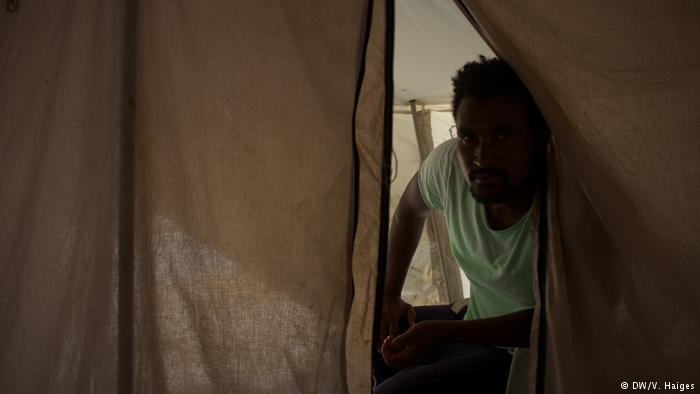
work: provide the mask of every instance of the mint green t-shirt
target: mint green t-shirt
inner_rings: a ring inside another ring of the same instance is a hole
[[[464,319],[469,320],[499,316],[534,307],[534,294],[532,282],[533,252],[531,225],[532,207],[515,225],[503,230],[492,230],[488,225],[483,204],[478,203],[472,196],[457,159],[457,147],[458,139],[452,139],[441,144],[430,153],[420,168],[418,178],[420,190],[425,202],[430,208],[443,211],[446,219],[452,254],[470,282],[470,300],[468,309]]]

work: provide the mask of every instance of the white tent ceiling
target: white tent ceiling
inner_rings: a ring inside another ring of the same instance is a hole
[[[396,7],[394,69],[394,104],[406,104],[410,99],[425,104],[445,104],[450,102],[452,93],[451,78],[464,63],[477,58],[479,54],[493,57],[493,53],[467,21],[465,17],[452,1],[444,0],[397,0]]]

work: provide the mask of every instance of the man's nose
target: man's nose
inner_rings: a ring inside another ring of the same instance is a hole
[[[497,159],[497,153],[492,144],[486,141],[482,141],[477,147],[474,153],[474,164],[479,167],[489,167],[495,164]]]

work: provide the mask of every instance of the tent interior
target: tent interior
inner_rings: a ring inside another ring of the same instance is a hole
[[[481,54],[505,59],[530,90],[551,129],[546,186],[535,214],[537,225],[533,270],[536,303],[528,351],[515,352],[508,393],[609,393],[650,383],[666,392],[700,388],[700,241],[700,50],[700,2],[603,1],[378,0],[305,2],[43,0],[8,0],[0,20],[0,392],[371,393],[372,361],[390,218],[401,192],[431,148],[452,137],[451,78],[459,67]],[[402,295],[416,305],[443,304],[469,296],[469,283],[452,261],[439,214],[431,217]]]

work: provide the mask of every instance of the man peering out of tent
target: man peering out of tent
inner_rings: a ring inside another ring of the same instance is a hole
[[[375,393],[453,392],[486,393],[505,392],[512,356],[512,347],[528,347],[534,303],[532,280],[533,260],[532,213],[545,163],[548,132],[545,121],[527,89],[505,61],[498,59],[486,59],[482,56],[478,61],[467,63],[453,79],[453,113],[457,128],[457,137],[438,146],[426,159],[403,193],[392,221],[382,309],[381,331],[383,360],[392,367],[406,367],[389,378],[383,375],[381,366],[375,368],[375,377],[385,380],[375,387]],[[433,210],[442,211],[445,216],[453,255],[470,281],[470,299],[466,312],[456,313],[448,306],[414,308],[402,300],[400,295],[410,262],[419,240],[426,217]],[[400,333],[400,322],[403,318],[409,327],[407,331]]]

